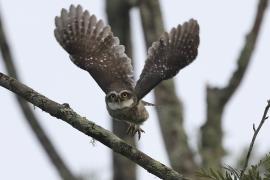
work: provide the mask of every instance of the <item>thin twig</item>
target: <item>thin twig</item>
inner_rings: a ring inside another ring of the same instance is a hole
[[[268,117],[267,114],[270,107],[270,100],[268,100],[267,103],[268,103],[266,107],[265,108],[261,121],[258,127],[259,128],[255,128],[255,126],[253,123],[254,136],[253,134],[252,140],[250,144],[246,159],[244,165],[242,172],[241,170],[240,180],[242,176],[247,168],[249,161],[251,153],[252,150],[257,136],[261,128]]]
[[[182,175],[170,168],[164,165],[130,145],[125,142],[121,139],[109,131],[97,125],[93,122],[81,116],[71,109],[67,103],[62,105],[56,102],[51,100],[35,91],[29,87],[6,75],[0,72],[0,86],[1,86],[15,93],[34,105],[34,106],[38,107],[44,111],[57,118],[61,119],[83,133],[94,138],[113,150],[115,152],[121,154],[139,165],[145,169],[149,172],[157,176],[162,179],[175,180],[182,180],[186,179]]]
[[[55,167],[60,176],[65,180],[73,180],[77,179],[73,174],[71,171],[64,162],[63,160],[58,153],[47,135],[40,124],[37,118],[32,109],[27,102],[18,96],[16,96],[16,101],[17,99],[18,104],[22,111],[26,121],[28,125],[29,125],[36,136],[39,142],[40,143],[47,154],[50,160]],[[4,30],[3,24],[0,16],[0,48],[3,60],[9,75],[17,79],[19,79],[14,63],[14,61]]]

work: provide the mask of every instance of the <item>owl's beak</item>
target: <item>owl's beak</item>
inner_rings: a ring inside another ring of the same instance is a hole
[[[117,102],[120,103],[121,101],[120,97],[117,97]]]

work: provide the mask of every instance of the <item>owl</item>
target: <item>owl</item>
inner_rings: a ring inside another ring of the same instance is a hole
[[[130,58],[126,55],[124,46],[119,44],[119,39],[114,36],[109,25],[104,25],[103,20],[97,20],[96,16],[90,14],[87,10],[83,10],[80,5],[77,6],[71,5],[69,10],[62,9],[60,16],[55,18],[55,23],[56,27],[54,31],[55,37],[59,44],[67,51],[72,62],[80,68],[87,71],[97,83],[106,95],[105,97],[106,107],[110,115],[115,119],[128,123],[127,133],[134,136],[137,132],[139,140],[143,131],[140,127],[143,122],[147,120],[149,116],[145,106],[150,105],[142,100],[150,91],[162,81],[169,79],[176,75],[180,70],[191,63],[197,57],[199,42],[199,26],[196,20],[192,19],[182,25],[178,25],[169,32],[164,32],[161,36],[158,41],[154,42],[148,50],[147,58],[143,69],[138,81],[135,84],[133,70]]]

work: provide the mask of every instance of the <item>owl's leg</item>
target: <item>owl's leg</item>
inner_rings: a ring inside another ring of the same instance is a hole
[[[145,133],[146,132],[142,129],[141,129],[139,125],[132,123],[130,123],[128,129],[127,130],[127,134],[129,134],[133,136],[137,133],[138,133],[138,139],[142,138],[141,137],[141,133]]]

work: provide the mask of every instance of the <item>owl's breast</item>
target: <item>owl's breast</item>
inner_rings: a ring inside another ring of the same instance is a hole
[[[149,115],[143,103],[140,101],[137,105],[130,107],[119,109],[112,109],[107,103],[107,109],[110,115],[114,118],[118,120],[128,121],[129,122],[137,124],[141,124],[146,120],[148,119]]]

